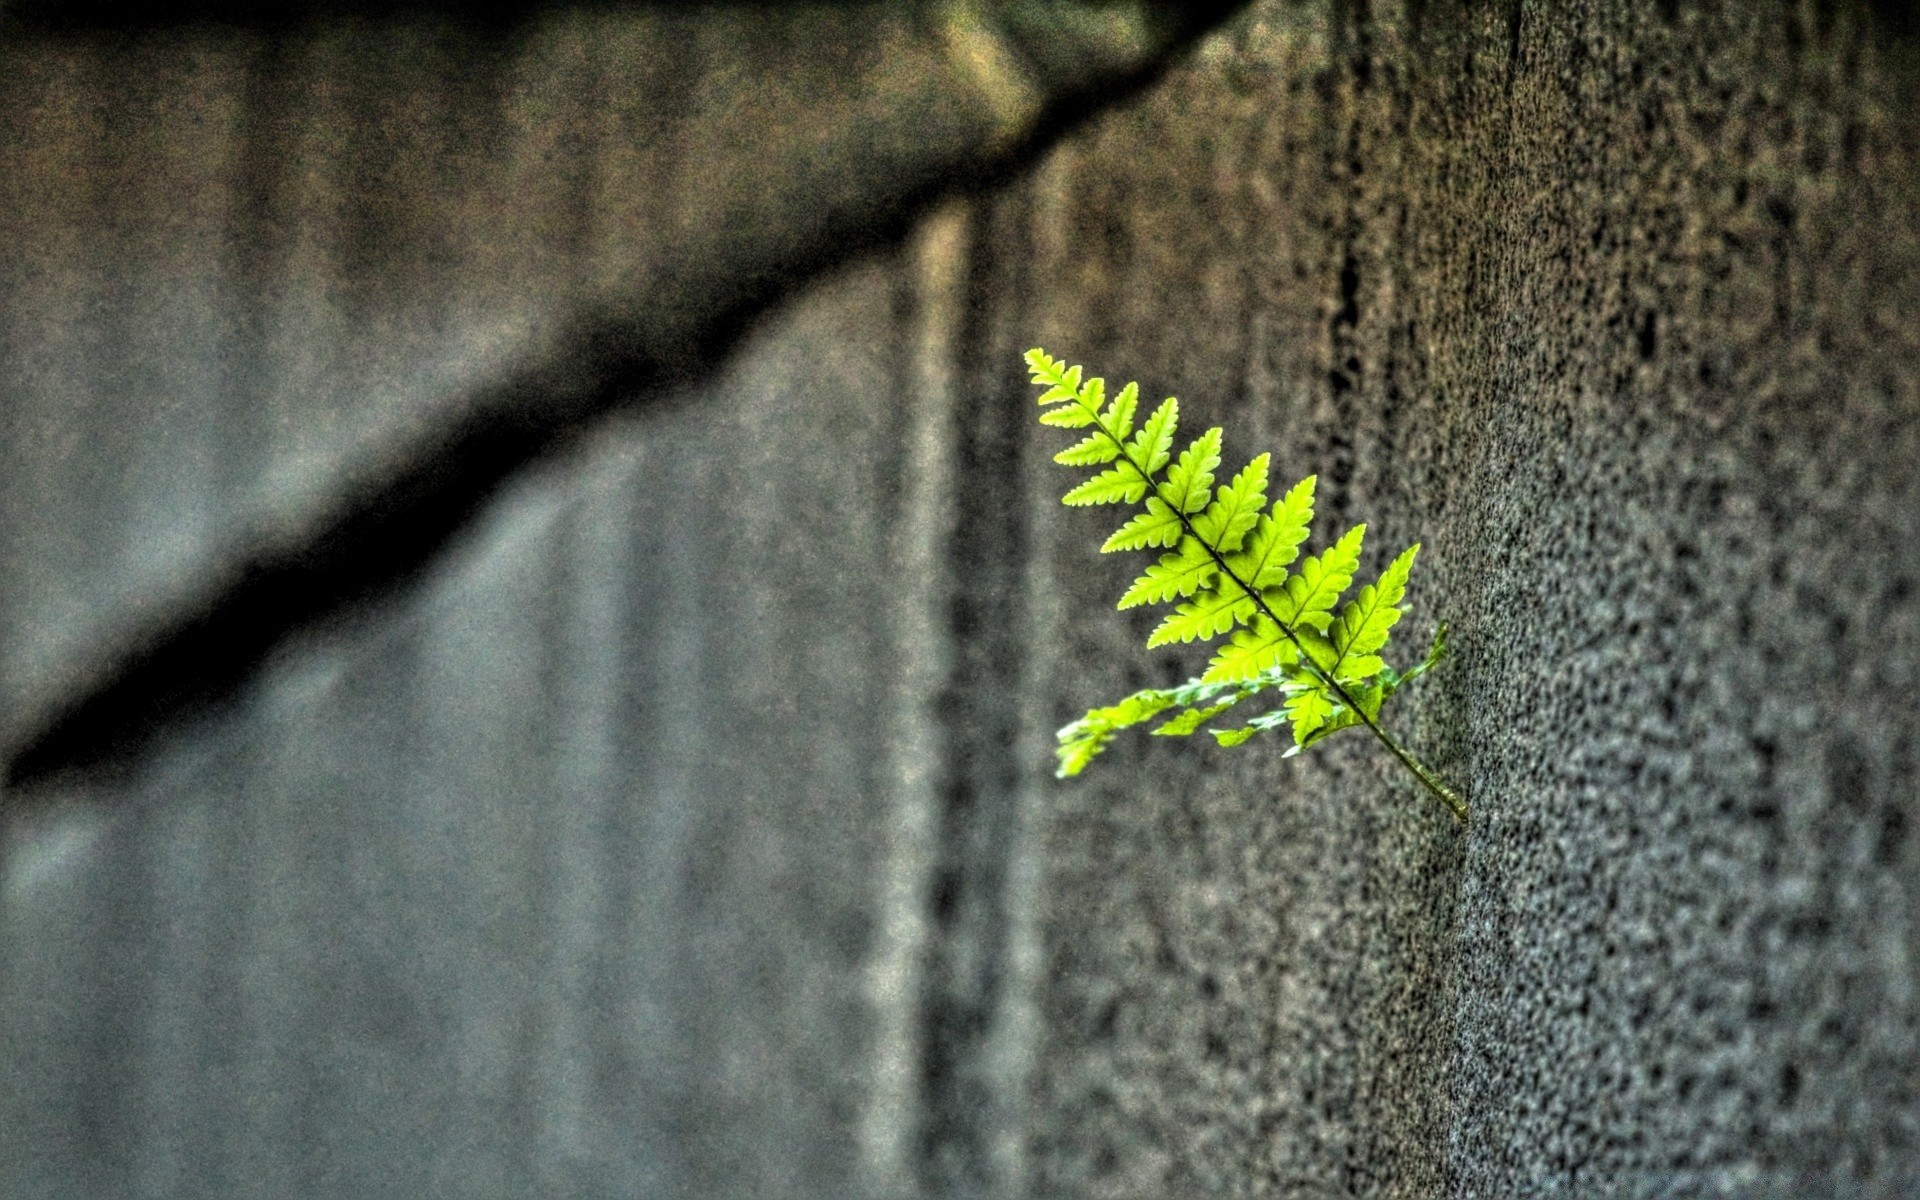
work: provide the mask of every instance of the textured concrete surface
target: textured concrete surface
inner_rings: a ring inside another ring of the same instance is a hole
[[[282,645],[243,691],[199,725],[172,728],[125,776],[9,796],[0,986],[2,1190],[59,1195],[237,1195],[256,1176],[308,1193],[1086,1197],[1905,1197],[1920,1193],[1920,848],[1914,784],[1920,621],[1920,142],[1913,49],[1891,7],[1259,4],[1149,91],[1102,115],[1019,178],[797,300],[715,380],[608,425],[515,483],[413,583]],[[1326,526],[1368,521],[1376,551],[1422,540],[1411,632],[1450,619],[1459,658],[1408,694],[1394,723],[1476,806],[1466,832],[1359,740],[1283,763],[1277,747],[1126,743],[1069,786],[1047,779],[1051,730],[1087,706],[1194,664],[1139,649],[1151,619],[1112,611],[1125,568],[1094,553],[1105,515],[1068,510],[1016,356],[1036,341],[1227,427],[1230,461],[1270,448],[1282,477],[1320,473]],[[73,573],[91,534],[48,521],[27,568]],[[109,324],[74,300],[68,337],[110,338]],[[222,426],[181,418],[166,437],[215,439]]]
[[[1450,618],[1460,658],[1411,697],[1401,727],[1469,792],[1477,815],[1463,836],[1372,748],[1354,744],[1303,762],[1169,745],[1136,748],[1048,802],[1043,1045],[1034,1106],[1038,1194],[1116,1197],[1276,1195],[1297,1178],[1368,1196],[1911,1195],[1920,1190],[1915,748],[1920,425],[1920,211],[1912,86],[1867,14],[1791,6],[1594,5],[1484,11],[1356,5],[1329,13],[1266,4],[1161,88],[1060,150],[1036,181],[1039,263],[1025,323],[1053,349],[1182,400],[1242,457],[1271,446],[1280,475],[1321,474],[1326,522],[1369,521],[1381,547],[1422,539],[1414,628]],[[1139,625],[1103,612],[1125,579],[1090,553],[1101,520],[1049,507],[1035,495],[1051,657],[1036,669],[1054,718],[1140,681]],[[1036,490],[1058,483],[1035,452]]]

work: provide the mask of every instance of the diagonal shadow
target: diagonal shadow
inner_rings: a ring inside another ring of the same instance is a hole
[[[421,434],[385,476],[361,482],[324,525],[295,544],[256,550],[196,603],[178,607],[19,742],[0,781],[8,790],[30,788],[62,776],[123,774],[162,731],[219,708],[247,681],[276,643],[304,627],[378,601],[415,578],[516,472],[615,409],[657,402],[665,391],[711,373],[761,314],[822,273],[904,237],[922,210],[943,197],[991,190],[1017,176],[1048,147],[1096,112],[1149,87],[1190,43],[1243,7],[1245,1],[1150,5],[1155,44],[1121,75],[1098,73],[1071,59],[1073,26],[1101,20],[1097,5],[1013,3],[995,14],[1000,32],[1034,80],[1069,80],[1021,135],[999,152],[977,146],[860,208],[826,212],[804,239],[716,288],[697,262],[654,282],[651,301],[580,314],[556,351],[464,399],[458,416]],[[240,20],[252,6],[178,3],[167,12]],[[522,17],[505,4],[489,4],[466,15]]]

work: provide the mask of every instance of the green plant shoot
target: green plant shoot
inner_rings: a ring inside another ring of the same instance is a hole
[[[1094,709],[1058,732],[1059,777],[1076,776],[1122,730],[1160,717],[1154,735],[1188,736],[1259,696],[1283,702],[1239,725],[1207,728],[1221,746],[1237,746],[1260,732],[1287,727],[1293,736],[1289,757],[1346,728],[1364,727],[1464,824],[1469,816],[1465,800],[1395,740],[1380,724],[1381,709],[1402,686],[1435,667],[1447,654],[1445,623],[1439,625],[1426,658],[1402,674],[1381,657],[1401,616],[1409,572],[1420,547],[1412,545],[1341,606],[1356,574],[1366,526],[1356,526],[1317,556],[1299,557],[1311,529],[1316,478],[1309,475],[1268,507],[1269,455],[1261,453],[1225,483],[1216,483],[1222,452],[1221,428],[1208,429],[1174,456],[1179,402],[1169,397],[1136,426],[1138,387],[1131,382],[1109,399],[1104,382],[1035,348],[1026,353],[1046,425],[1090,431],[1054,459],[1067,466],[1103,468],[1064,495],[1067,506],[1123,503],[1141,508],[1104,543],[1101,551],[1156,549],[1164,551],[1124,593],[1117,606],[1174,605],[1148,638],[1147,647],[1225,637],[1202,676],[1178,688],[1141,690],[1111,706]]]

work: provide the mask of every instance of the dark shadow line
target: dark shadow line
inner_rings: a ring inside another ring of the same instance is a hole
[[[510,478],[580,429],[617,411],[656,402],[664,391],[708,376],[768,309],[821,275],[868,252],[901,242],[927,206],[944,197],[988,192],[1019,176],[1042,152],[1096,113],[1142,92],[1162,76],[1194,41],[1243,6],[1243,2],[1183,5],[1179,28],[1155,60],[1099,89],[1053,99],[1024,139],[994,160],[965,159],[876,209],[843,214],[798,252],[708,299],[704,312],[671,311],[587,314],[563,348],[506,380],[472,394],[461,416],[404,455],[406,465],[353,500],[320,532],[293,547],[246,554],[237,574],[176,618],[142,638],[89,686],[24,738],[5,766],[4,788],[27,790],[63,777],[123,776],[158,735],[227,705],[280,641],[322,620],[373,604],[418,578],[448,541],[467,527]],[[688,295],[670,276],[657,280],[651,295],[667,300]]]

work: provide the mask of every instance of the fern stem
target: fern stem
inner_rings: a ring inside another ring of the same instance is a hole
[[[1361,707],[1340,681],[1314,661],[1291,627],[1279,619],[1260,594],[1231,570],[1222,555],[1199,537],[1183,511],[1179,516],[1184,528],[1207,550],[1225,577],[1231,579],[1280,630],[1295,647],[1303,664],[1322,682],[1331,688],[1391,754],[1446,806],[1461,825],[1468,824],[1469,810],[1464,799],[1407,750]]]
[[[1419,779],[1421,783],[1447,806],[1460,824],[1467,825],[1469,817],[1468,805],[1462,797],[1401,745],[1372,718],[1367,716],[1364,711],[1355,709],[1361,719],[1388,750]],[[1332,685],[1345,696],[1344,689],[1335,681]]]
[[[1093,414],[1094,427],[1116,447],[1120,456],[1176,515],[1186,535],[1194,538],[1212,558],[1224,578],[1232,580],[1275,625],[1295,648],[1303,665],[1337,695],[1392,755],[1444,804],[1462,826],[1469,822],[1469,809],[1465,800],[1386,731],[1355,699],[1342,683],[1315,661],[1288,624],[1280,620],[1259,592],[1234,572],[1219,551],[1200,537],[1188,513],[1161,492],[1160,486],[1130,453],[1123,439],[1115,437],[1100,418],[1100,412],[1076,398],[1075,403]]]

